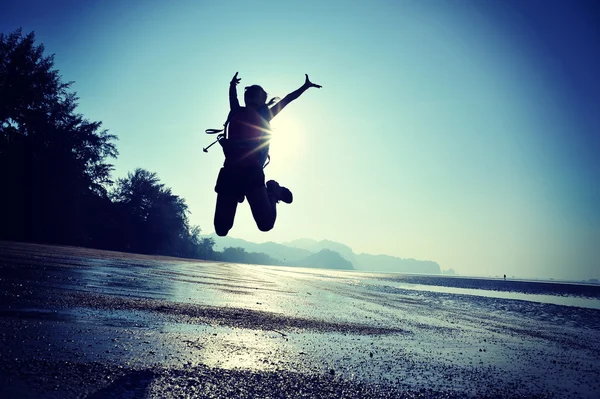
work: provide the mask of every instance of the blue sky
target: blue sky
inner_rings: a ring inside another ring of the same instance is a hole
[[[228,112],[227,88],[233,74],[238,70],[242,85],[261,84],[270,95],[281,97],[302,85],[305,73],[324,88],[309,90],[273,120],[272,162],[265,173],[293,190],[295,203],[280,206],[276,228],[267,234],[257,230],[246,203],[239,208],[232,236],[254,241],[286,241],[301,237],[342,241],[356,251],[438,261],[443,269],[452,268],[460,274],[566,278],[600,277],[600,83],[600,14],[594,1],[309,1],[177,1],[3,1],[0,30],[5,33],[22,26],[25,32],[34,30],[66,80],[72,80],[80,98],[79,111],[119,136],[115,177],[121,177],[139,166],[154,172],[189,204],[191,222],[212,233],[215,177],[223,159],[218,148],[205,155],[202,150],[212,139],[202,131],[220,126]]]

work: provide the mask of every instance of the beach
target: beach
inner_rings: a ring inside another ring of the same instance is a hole
[[[339,398],[452,398],[475,397],[504,398],[600,398],[600,285],[385,274],[223,263],[57,246],[0,242],[0,397],[7,398],[251,398]]]

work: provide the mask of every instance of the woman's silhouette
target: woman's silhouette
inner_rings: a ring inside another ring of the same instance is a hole
[[[219,173],[215,189],[217,196],[214,224],[217,235],[225,237],[233,226],[237,205],[247,199],[258,228],[262,231],[268,231],[273,228],[276,218],[276,204],[280,201],[291,203],[293,199],[291,191],[272,180],[265,183],[263,167],[268,157],[270,134],[270,121],[288,104],[299,97],[303,92],[312,87],[322,88],[310,81],[307,74],[305,84],[276,103],[274,98],[267,104],[267,93],[258,85],[246,87],[244,94],[245,107],[241,107],[237,98],[236,86],[240,81],[237,71],[230,83],[229,93],[230,111],[228,122],[227,137],[220,141],[226,156],[224,164]]]

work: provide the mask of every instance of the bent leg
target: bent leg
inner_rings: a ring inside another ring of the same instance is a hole
[[[226,194],[218,194],[215,211],[214,222],[215,231],[218,236],[226,236],[233,225],[238,203],[238,200],[235,196]]]
[[[247,193],[246,197],[251,208],[252,213],[259,230],[266,232],[272,229],[275,223],[276,217],[276,207],[277,199],[273,196],[268,194],[265,185],[253,189]]]

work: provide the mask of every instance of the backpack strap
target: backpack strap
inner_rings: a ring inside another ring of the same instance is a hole
[[[207,147],[203,148],[203,152],[207,153],[209,148],[213,146],[215,143],[220,142],[227,137],[227,130],[229,123],[231,115],[231,110],[228,115],[227,119],[223,125],[223,129],[206,129],[205,132],[207,134],[218,134],[216,140],[209,145]]]

